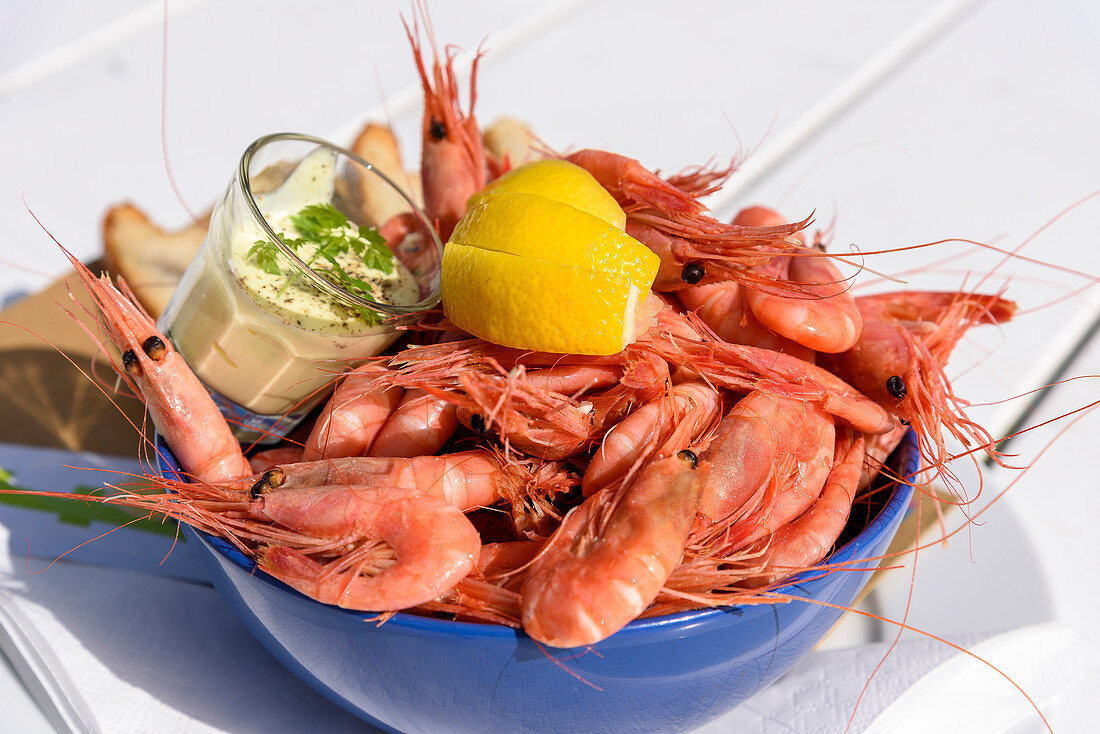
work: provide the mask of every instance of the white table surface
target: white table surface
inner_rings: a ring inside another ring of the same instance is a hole
[[[477,112],[484,123],[503,113],[528,120],[552,146],[612,148],[662,170],[749,154],[742,170],[712,204],[720,215],[759,201],[834,228],[834,245],[876,250],[957,236],[1016,248],[1067,207],[1100,189],[1100,107],[1094,100],[1100,76],[1100,5],[1087,0],[910,3],[857,0],[780,2],[478,1],[432,4],[432,17],[439,42],[484,49]],[[419,90],[399,17],[409,3],[322,0],[308,6],[288,0],[169,1],[166,28],[160,1],[104,0],[93,3],[9,0],[0,7],[0,210],[6,229],[0,244],[0,294],[36,290],[65,269],[62,257],[27,212],[28,206],[63,244],[84,259],[100,255],[100,221],[107,206],[130,199],[165,226],[180,226],[219,195],[245,145],[263,133],[294,129],[346,143],[365,120],[391,119],[409,162],[418,159]],[[918,556],[908,623],[944,637],[1050,620],[1071,624],[1092,635],[1100,613],[1097,481],[1087,459],[1100,441],[1100,415],[1092,413],[1068,430],[970,530]],[[1100,275],[1099,196],[1064,214],[1025,246],[1024,254],[1085,276],[952,243],[927,251],[871,258],[868,267],[905,277],[912,288],[1006,287],[1023,308],[1015,323],[967,337],[950,367],[958,392],[978,403],[973,412],[996,433],[1006,431],[1027,400],[1001,400],[1040,386],[1100,314],[1100,289],[1086,287]],[[1100,380],[1081,380],[1056,387],[1031,423],[1084,405],[1100,396]],[[0,668],[0,703],[24,732],[50,730],[19,686]],[[1100,691],[1096,674],[1052,710],[1057,731],[1085,731],[1090,694]],[[875,594],[886,616],[902,616],[911,574],[897,572]],[[1013,444],[1029,464],[1057,432],[1046,427]],[[851,622],[830,643],[837,646],[892,632]],[[1071,375],[1100,375],[1100,348],[1093,344],[1069,368]],[[986,471],[988,490],[1005,487],[1018,473]],[[183,202],[176,198],[164,167],[167,156]]]

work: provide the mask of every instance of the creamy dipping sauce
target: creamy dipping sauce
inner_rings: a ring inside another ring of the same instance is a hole
[[[201,380],[214,392],[236,405],[222,405],[224,412],[239,412],[229,420],[250,423],[255,432],[269,430],[278,417],[288,414],[287,424],[309,411],[335,375],[382,351],[394,341],[398,333],[369,313],[365,318],[357,309],[318,290],[272,244],[264,248],[269,238],[244,202],[238,182],[233,181],[215,211],[203,249],[188,269],[161,321],[163,329]],[[311,205],[329,205],[333,198],[337,155],[320,147],[304,158],[279,188],[253,197],[268,223],[286,241],[296,241],[295,254],[318,272],[334,267],[295,225],[295,218]],[[417,302],[419,287],[413,275],[381,246],[390,263],[389,271],[368,266],[352,249],[333,256],[339,269],[369,290],[368,297],[379,302],[405,306]],[[350,223],[325,231],[326,236],[357,238],[359,228]],[[268,254],[267,269],[261,255]]]

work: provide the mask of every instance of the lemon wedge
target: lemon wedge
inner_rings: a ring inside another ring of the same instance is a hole
[[[471,197],[467,204],[468,211],[484,198],[501,193],[522,193],[539,195],[571,206],[605,221],[620,230],[625,229],[626,215],[610,193],[587,171],[573,163],[558,159],[543,159],[528,163],[511,170]]]
[[[589,184],[576,182],[573,187],[544,187],[546,194],[507,190],[511,185],[500,185],[471,198],[469,211],[457,225],[445,249],[442,266],[442,297],[445,314],[456,326],[482,339],[506,346],[547,352],[601,355],[616,354],[635,339],[649,312],[645,304],[659,265],[659,257],[605,217],[548,195],[590,190]],[[573,196],[572,201],[588,207],[599,197]],[[590,180],[591,185],[603,189],[585,170],[567,163]],[[558,181],[554,174],[544,178],[530,174],[530,181]],[[596,208],[606,214],[612,214],[610,207]],[[574,182],[574,172],[564,178]]]
[[[541,196],[521,193],[500,193],[484,197],[459,221],[449,241],[523,257],[582,267],[626,280],[643,289],[649,289],[655,276],[654,263],[659,264],[655,254],[635,239],[606,221],[567,204]]]
[[[443,301],[445,314],[457,326],[488,341],[510,347],[548,352],[601,355],[617,353],[636,338],[635,316],[643,291],[629,281],[578,266],[529,258],[452,242],[446,248],[443,261]]]

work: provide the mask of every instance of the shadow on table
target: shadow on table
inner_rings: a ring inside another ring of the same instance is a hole
[[[214,590],[138,573],[60,564],[35,575],[19,567],[11,577],[24,598],[49,610],[75,641],[43,622],[39,628],[50,641],[102,726],[134,721],[133,730],[172,729],[171,723],[201,722],[220,731],[274,733],[308,731],[373,733],[376,729],[340,709],[293,676],[255,641]],[[117,683],[138,689],[170,709],[162,713]]]

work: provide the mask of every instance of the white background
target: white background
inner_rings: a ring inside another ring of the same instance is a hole
[[[747,203],[767,203],[797,218],[815,210],[818,225],[833,229],[833,246],[877,250],[954,237],[996,243],[1080,274],[999,256],[959,242],[866,262],[873,270],[902,275],[910,288],[1006,288],[1023,310],[1015,322],[965,340],[951,365],[957,391],[980,404],[974,411],[995,433],[1005,431],[1027,401],[1005,399],[1042,385],[1100,314],[1099,289],[1087,287],[1100,275],[1100,196],[1080,204],[1028,241],[1046,222],[1100,188],[1100,104],[1100,9],[1088,0],[913,3],[852,0],[782,2],[480,1],[433,4],[430,12],[439,43],[457,43],[463,92],[471,51],[482,45],[477,114],[486,123],[502,113],[526,119],[551,147],[607,147],[669,172],[697,163],[745,158],[745,166],[713,204],[726,217]],[[99,256],[101,218],[108,205],[131,200],[164,226],[181,226],[218,196],[245,145],[261,134],[282,130],[309,132],[346,144],[364,121],[390,119],[400,135],[408,166],[419,152],[419,88],[399,14],[411,14],[407,2],[170,1],[166,27],[162,3],[123,0],[83,3],[4,0],[0,19],[0,295],[34,291],[65,270],[62,257],[28,213],[28,206],[63,244],[85,260]],[[1056,619],[1097,637],[1100,503],[1092,458],[1100,438],[1100,417],[1093,412],[1060,437],[1055,426],[1024,435],[1014,446],[1021,464],[1035,463],[997,505],[949,544],[920,553],[916,573],[898,572],[875,595],[886,616],[902,616],[911,576],[915,578],[909,624],[946,636]],[[1057,387],[1030,424],[1100,398],[1100,381],[1084,379]],[[1100,375],[1100,348],[1093,344],[1069,368],[1070,375]],[[1084,718],[1083,693],[1053,710],[1071,732]],[[986,499],[1015,479],[1016,472],[988,472]],[[852,642],[889,631],[855,624],[836,640]],[[179,187],[178,200],[166,174],[165,157]],[[869,272],[858,280],[875,288]]]

